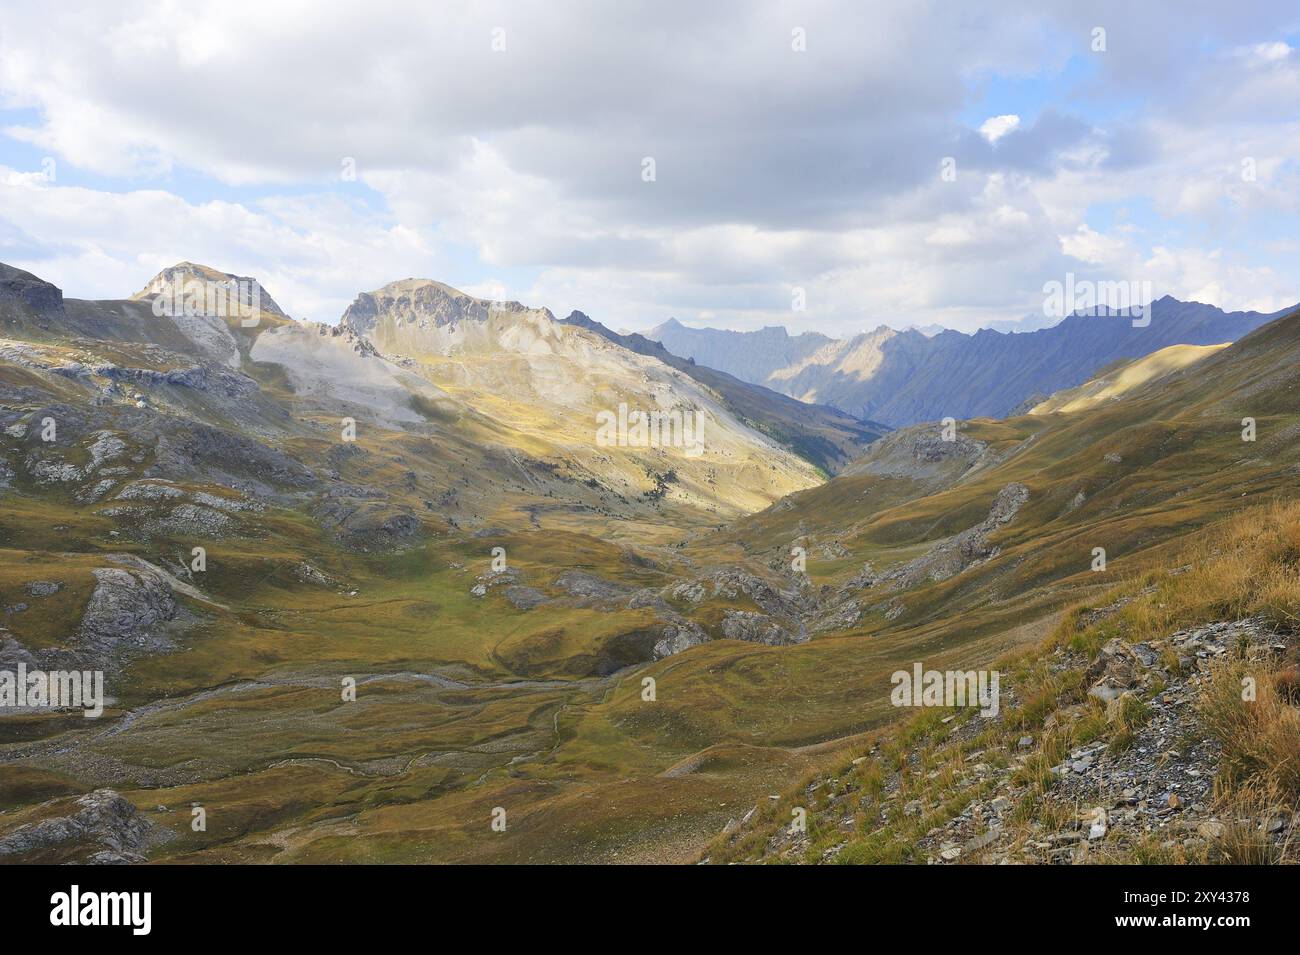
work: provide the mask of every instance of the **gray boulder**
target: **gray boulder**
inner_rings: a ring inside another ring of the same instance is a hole
[[[148,847],[174,837],[170,831],[142,817],[133,805],[116,791],[101,788],[76,800],[76,810],[69,815],[47,818],[37,823],[21,826],[0,838],[0,858],[15,857],[15,862],[27,857],[33,861],[68,861],[98,864],[143,862]]]
[[[124,656],[139,652],[158,652],[171,649],[173,645],[167,634],[165,625],[177,617],[178,606],[169,582],[162,574],[142,570],[130,571],[118,568],[96,568],[92,572],[96,580],[96,586],[86,607],[78,632],[78,648],[99,668],[109,669],[120,663]]]

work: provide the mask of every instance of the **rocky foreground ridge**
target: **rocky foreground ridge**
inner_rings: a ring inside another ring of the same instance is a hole
[[[1255,803],[1225,805],[1215,790],[1215,780],[1224,770],[1222,749],[1205,711],[1205,696],[1213,681],[1226,679],[1233,659],[1262,674],[1290,664],[1290,675],[1257,689],[1297,703],[1293,661],[1300,646],[1294,634],[1277,633],[1260,619],[1241,619],[1177,631],[1161,639],[1130,644],[1114,637],[1091,657],[1060,647],[1045,660],[1050,673],[1065,683],[1076,681],[1083,695],[1054,710],[1033,730],[1024,729],[1027,702],[1013,681],[1002,684],[1003,706],[997,717],[987,720],[970,710],[936,716],[925,739],[896,748],[878,742],[838,775],[814,779],[802,791],[770,803],[816,805],[814,822],[805,829],[780,824],[780,814],[760,806],[729,824],[714,852],[747,843],[747,861],[776,862],[906,861],[931,864],[1071,864],[1112,861],[1219,861],[1228,840],[1237,852],[1244,843],[1262,862],[1292,858],[1300,831],[1300,817],[1283,798],[1262,793]],[[912,833],[906,854],[879,858],[863,857],[872,837],[892,830]]]

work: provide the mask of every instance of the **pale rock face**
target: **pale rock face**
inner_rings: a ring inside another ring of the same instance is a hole
[[[313,323],[302,325],[294,323],[265,330],[258,337],[250,353],[254,361],[281,364],[299,396],[359,405],[364,408],[366,417],[392,427],[422,422],[424,418],[411,406],[412,397],[417,395],[439,405],[446,405],[453,415],[458,410],[447,394],[429,382],[377,354],[373,345],[346,328],[332,327]]]
[[[548,310],[478,299],[434,281],[407,279],[358,296],[341,319],[342,333],[367,339],[384,359],[394,362],[517,434],[552,442],[619,492],[638,495],[648,472],[675,474],[661,492],[714,509],[755,510],[785,493],[811,486],[821,480],[814,468],[736,418],[715,392],[655,357],[639,354],[579,325],[558,322]],[[596,441],[598,414],[616,415],[620,406],[698,421],[703,431],[702,447],[679,444],[609,446]],[[253,357],[268,361],[269,349],[283,332],[263,333]]]
[[[792,634],[764,614],[748,611],[727,610],[722,625],[723,637],[774,646],[787,645],[805,642],[809,636]]]
[[[223,319],[214,316],[177,314],[168,317],[185,336],[192,341],[200,353],[210,361],[237,370],[240,365],[240,355],[233,335]]]
[[[192,342],[200,355],[209,362],[233,369],[239,368],[241,362],[238,346],[228,323],[234,316],[223,316],[209,311],[211,303],[205,295],[198,298],[186,295],[186,290],[195,288],[198,282],[203,289],[213,285],[246,290],[255,284],[257,288],[256,302],[261,314],[287,319],[285,314],[256,279],[218,271],[207,266],[183,262],[160,272],[131,298],[138,301],[152,301],[161,295],[167,303],[189,302],[197,307],[201,301],[202,309],[163,309],[157,320],[172,322],[181,333]]]
[[[160,272],[131,298],[135,300],[151,299],[157,295],[183,289],[188,282],[240,283],[245,286],[256,282],[258,286],[261,311],[282,318],[287,317],[258,281],[251,277],[222,272],[207,266],[189,262],[181,262]]]
[[[463,321],[483,322],[495,304],[475,298],[443,284],[429,280],[408,279],[388,284],[375,292],[361,293],[343,315],[340,324],[352,328],[358,335],[369,335],[387,318],[398,324],[413,324],[423,329],[454,325]],[[501,307],[522,310],[518,303],[504,303]]]
[[[1014,482],[1002,488],[995,497],[987,518],[979,524],[935,545],[928,553],[882,575],[880,580],[893,582],[898,587],[910,587],[926,579],[940,581],[953,577],[973,565],[997,555],[999,549],[989,541],[989,535],[1000,527],[1011,522],[1029,498],[1029,490],[1023,483]]]
[[[95,440],[88,449],[90,456],[90,461],[87,467],[87,472],[92,472],[99,468],[102,464],[119,456],[126,450],[126,443],[121,439],[107,430],[96,433]]]
[[[700,627],[692,622],[673,623],[664,628],[662,638],[655,644],[653,651],[655,658],[659,659],[682,652],[692,647],[708,641],[709,637]]]

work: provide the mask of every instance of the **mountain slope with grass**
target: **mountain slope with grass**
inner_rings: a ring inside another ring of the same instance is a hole
[[[1137,359],[1118,361],[1102,369],[1092,378],[1078,386],[1063,390],[1032,406],[1028,412],[1032,414],[1079,411],[1117,399],[1126,393],[1186,367],[1227,347],[1230,341],[1216,345],[1173,345]]]
[[[1300,428],[1299,314],[1292,314],[1198,360],[1101,403],[1000,422],[968,422],[943,456],[939,426],[903,429],[874,447],[861,468],[729,529],[730,544],[762,556],[797,533],[813,551],[856,558],[819,561],[825,588],[853,591],[859,632],[907,649],[893,658],[898,669],[999,669],[1002,674],[1002,711],[986,720],[972,707],[897,711],[886,727],[845,743],[834,772],[814,773],[728,824],[707,852],[712,861],[884,862],[1296,862],[1300,700],[1294,692],[1297,645],[1295,478],[1300,468],[1293,437]],[[1017,481],[1029,489],[1025,505],[956,574],[941,560],[945,518],[975,491]],[[1024,635],[980,653],[978,634]],[[886,706],[892,683],[880,668],[877,705]],[[1254,441],[1242,440],[1246,416],[1262,426]],[[796,807],[808,811],[808,829],[790,828]],[[899,576],[897,569],[916,566],[918,550],[925,575]],[[936,484],[938,508],[917,488]],[[1104,570],[1096,568],[1095,547],[1106,549]]]
[[[711,639],[773,639],[773,629],[693,615],[669,592],[691,568],[674,549],[680,538],[821,480],[817,469],[739,419],[736,393],[727,399],[667,364],[518,305],[499,309],[434,283],[406,283],[364,321],[355,309],[341,327],[298,323],[275,310],[246,316],[171,307],[188,284],[239,281],[239,276],[185,263],[158,276],[137,299],[83,302],[20,270],[5,269],[0,320],[0,667],[102,667],[110,699],[102,724],[69,712],[23,711],[0,714],[0,856],[31,861],[79,858],[108,842],[124,846],[125,857],[205,855],[259,860],[332,859],[330,826],[307,825],[329,803],[399,814],[408,803],[437,801],[440,826],[468,825],[478,800],[511,788],[521,766],[538,762],[537,793],[567,800],[612,772],[620,778],[678,754],[619,743],[584,770],[562,770],[548,754],[572,733],[567,724],[618,688],[624,671]],[[602,447],[594,441],[594,410],[619,401],[691,406],[707,416],[703,454],[679,447]],[[405,850],[363,838],[354,844],[365,858],[449,858],[523,852],[516,841],[493,846],[414,836],[403,823]],[[185,836],[185,791],[212,808],[211,834]],[[119,839],[117,826],[172,834],[168,838]],[[575,854],[565,843],[543,838],[530,852]],[[357,708],[340,705],[343,680],[359,685]],[[270,848],[283,827],[301,829],[293,844]],[[603,835],[583,853],[614,845]],[[42,820],[71,819],[50,832]]]
[[[1271,864],[1300,862],[1300,694],[1298,686],[1300,591],[1294,567],[1300,535],[1300,506],[1260,505],[1213,527],[1209,535],[1170,553],[1170,567],[1145,572],[1070,610],[1043,644],[993,661],[1003,675],[1005,710],[987,720],[973,707],[928,710],[846,748],[833,772],[810,775],[722,833],[707,851],[711,861],[973,864]],[[807,825],[793,823],[802,809]]]
[[[885,817],[906,845],[879,845],[867,818],[882,806],[829,801],[825,806],[788,791],[792,781],[877,773],[888,791],[894,745],[912,761],[890,675],[921,661],[928,668],[985,668],[1009,656],[1048,652],[1040,668],[1059,685],[1007,667],[1001,728],[1020,734],[1018,707],[1032,707],[1026,726],[1060,708],[1085,727],[1045,741],[1026,733],[1054,761],[1063,746],[1083,785],[1111,766],[1092,751],[1115,727],[1136,739],[1169,723],[1201,668],[1162,663],[1163,676],[1143,662],[1289,645],[1286,538],[1256,532],[1220,539],[1224,523],[1293,499],[1299,460],[1300,315],[1266,325],[1231,346],[1081,409],[890,431],[828,481],[727,410],[730,393],[591,330],[512,304],[494,306],[435,283],[398,283],[361,298],[342,326],[308,325],[265,312],[251,328],[236,316],[155,314],[150,301],[77,302],[31,276],[5,272],[0,287],[0,668],[93,666],[105,672],[109,699],[100,720],[76,711],[18,710],[0,716],[0,858],[7,861],[275,862],[692,862],[713,859],[942,860],[986,833],[920,795],[890,806]],[[698,471],[655,449],[598,448],[574,444],[601,387],[630,400],[671,393],[734,420],[735,447]],[[1280,570],[1199,616],[1173,588],[1223,570],[1213,552],[1250,535]],[[787,852],[771,842],[778,819],[757,807],[806,805],[818,838]],[[1120,704],[1117,723],[1087,694],[1096,682],[1138,700]],[[921,799],[924,831],[898,827],[889,813]],[[928,712],[939,727],[966,725],[969,714]],[[1035,777],[1005,781],[1018,806]],[[208,829],[192,830],[190,806],[207,809]],[[827,835],[851,814],[853,836]],[[1255,419],[1255,441],[1243,441],[1243,417]]]

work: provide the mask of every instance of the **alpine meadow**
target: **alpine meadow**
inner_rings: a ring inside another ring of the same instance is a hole
[[[412,890],[368,874],[416,864],[825,864],[952,867],[972,919],[1010,892],[1036,910],[1063,892],[1083,898],[1080,925],[1252,926],[1287,907],[1233,874],[1300,860],[1300,7],[1284,0],[1157,2],[572,2],[45,4],[17,0],[0,15],[0,860],[41,888],[31,922],[166,936],[188,887],[240,885],[214,867],[332,866],[289,888],[253,875],[247,905],[295,905],[282,928],[325,924],[308,894],[334,877],[382,908]],[[1037,883],[1023,873],[1119,865],[1123,880]],[[878,893],[949,895],[933,870]],[[141,880],[105,881],[71,865],[131,864]]]

